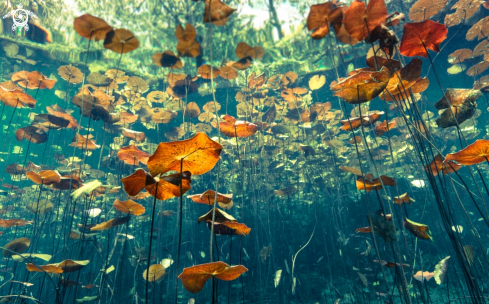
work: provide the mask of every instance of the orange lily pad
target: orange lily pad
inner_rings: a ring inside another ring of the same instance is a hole
[[[394,201],[396,204],[401,205],[404,203],[411,204],[413,202],[415,202],[415,200],[409,197],[408,193],[407,192],[405,193],[394,197]]]
[[[407,57],[420,56],[427,58],[428,55],[427,50],[429,49],[436,52],[440,52],[439,46],[447,37],[448,30],[444,25],[428,19],[424,21],[416,23],[406,23],[404,27],[404,32],[401,41],[400,50],[400,54]]]
[[[19,219],[10,219],[8,220],[0,219],[0,227],[6,228],[20,226],[25,226],[33,223],[32,221],[28,221]]]
[[[157,183],[146,186],[145,189],[154,197],[156,193],[156,198],[160,200],[166,200],[175,197],[179,197],[191,189],[190,182],[191,184],[191,173],[188,171],[184,171],[182,174],[178,173],[160,177],[159,181]],[[182,188],[180,190],[180,183],[182,184]]]
[[[368,233],[372,232],[372,228],[371,226],[367,226],[367,227],[358,228],[354,231],[357,232],[364,233]]]
[[[43,170],[38,173],[34,171],[29,171],[26,173],[26,177],[30,179],[32,181],[37,184],[50,185],[54,183],[60,183],[61,179],[61,177],[58,172],[50,170]]]
[[[432,240],[431,234],[428,226],[423,224],[417,223],[406,218],[404,218],[404,225],[408,231],[409,231],[414,235],[419,238],[428,240]]]
[[[258,126],[252,123],[244,121],[238,121],[233,117],[229,115],[226,115],[221,118],[225,121],[219,123],[220,132],[229,137],[242,137],[242,138],[251,136],[255,134],[258,130]]]
[[[142,151],[134,145],[132,145],[125,147],[121,147],[118,152],[118,158],[123,161],[127,164],[132,165],[139,165],[139,162],[146,165],[148,161],[149,157],[149,154],[143,151]]]
[[[56,273],[58,274],[63,273],[63,270],[59,267],[52,265],[39,266],[32,263],[28,263],[27,262],[26,267],[29,272],[39,272],[52,273]]]
[[[313,5],[311,6],[310,11],[307,18],[307,26],[309,31],[312,31],[311,36],[314,39],[321,39],[327,36],[329,32],[330,28],[330,21],[328,20],[328,16],[330,12],[334,6],[333,2],[325,2],[325,3]]]
[[[142,169],[138,169],[135,173],[131,174],[131,175],[121,179],[124,186],[124,189],[129,196],[136,196],[143,189],[147,186],[154,184],[157,182],[152,176]]]
[[[216,192],[210,189],[201,194],[191,195],[187,197],[189,198],[196,203],[211,205],[213,205],[216,201],[219,203],[227,204],[232,202],[232,200],[233,194],[225,194],[217,193],[217,201],[216,198]]]
[[[114,227],[125,224],[126,223],[130,220],[131,217],[130,216],[126,216],[126,217],[119,218],[115,218],[107,221],[96,225],[89,230],[94,231],[102,231],[107,230]]]
[[[384,0],[372,0],[368,2],[367,8],[365,8],[365,3],[361,1],[355,0],[344,13],[344,18],[343,22],[346,30],[351,37],[358,41],[362,41],[369,35],[369,31],[372,31],[378,24],[385,23],[387,16],[387,9]]]
[[[465,148],[455,153],[451,153],[446,155],[444,162],[451,161],[455,161],[463,165],[472,165],[480,163],[488,160],[489,150],[489,140],[478,139],[473,143],[469,145]]]
[[[445,175],[452,172],[457,171],[463,166],[452,161],[448,161],[445,163],[443,158],[441,154],[437,154],[430,164],[430,165],[425,167],[426,170],[431,170],[432,174],[436,177],[441,170],[444,176]]]
[[[390,72],[387,68],[383,67],[380,71],[376,72],[367,71],[363,71],[343,79],[337,83],[333,82],[329,88],[335,93],[334,96],[338,96],[350,104],[357,104],[366,102],[371,100],[378,96],[386,87],[389,81],[390,76]]]
[[[194,137],[184,140],[165,143],[160,143],[154,154],[148,158],[148,168],[152,176],[174,170],[178,172],[190,171],[192,174],[199,175],[203,174],[211,170],[219,160],[219,156],[223,148],[220,144],[212,140],[204,133],[197,133]]]
[[[388,130],[392,130],[395,127],[396,123],[394,119],[387,123],[387,120],[385,120],[375,128],[375,133],[377,136],[381,136],[385,134]]]
[[[210,263],[192,266],[193,267],[184,268],[183,272],[178,276],[186,290],[192,293],[196,293],[200,292],[203,288],[207,280],[213,276],[221,280],[228,281],[234,280],[240,276],[240,275],[248,270],[247,268],[241,265],[235,266],[230,266],[222,261]]]
[[[121,201],[118,199],[116,199],[113,204],[114,208],[124,213],[129,214],[136,216],[142,215],[145,211],[145,207],[140,204],[135,202],[131,200]]]

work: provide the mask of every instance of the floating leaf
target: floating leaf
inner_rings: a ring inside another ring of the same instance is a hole
[[[235,68],[225,66],[220,68],[220,72],[219,76],[222,78],[229,80],[236,79],[238,76],[238,74]]]
[[[44,199],[37,202],[35,202],[31,204],[26,206],[26,210],[27,208],[30,212],[40,214],[45,214],[49,212],[53,209],[54,205],[49,201]]]
[[[0,227],[6,228],[19,226],[23,226],[34,223],[31,221],[27,221],[19,219],[11,219],[7,220],[3,219],[0,219]]]
[[[194,195],[186,196],[191,199],[196,203],[211,205],[212,205],[217,201],[218,203],[227,204],[232,203],[232,200],[233,194],[225,194],[217,193],[217,195],[215,191],[209,189],[204,192],[205,193],[199,194]]]
[[[83,136],[77,133],[74,137],[73,136],[72,142],[69,146],[75,147],[78,149],[90,151],[93,150],[100,148],[100,146],[95,144],[95,141],[89,138],[87,139],[88,136]]]
[[[145,211],[145,207],[142,206],[142,205],[131,200],[123,201],[116,199],[113,204],[114,208],[124,213],[129,214],[136,216],[142,215]]]
[[[411,202],[415,202],[415,200],[409,197],[409,196],[407,192],[403,194],[402,194],[399,196],[395,196],[394,198],[394,202],[399,205],[402,205],[404,203],[411,204]]]
[[[146,186],[145,189],[153,196],[160,200],[165,200],[169,199],[173,197],[179,197],[191,189],[190,182],[191,184],[191,173],[188,171],[184,171],[182,174],[178,173],[165,176],[162,176],[157,183]],[[180,182],[182,186],[180,190]],[[156,191],[156,186],[157,188],[157,194]]]
[[[274,283],[275,289],[279,285],[281,277],[282,271],[281,269],[280,269],[275,272]]]
[[[197,73],[204,79],[213,79],[220,75],[220,70],[217,68],[213,67],[209,65],[203,65],[199,67]]]
[[[313,75],[315,76],[311,77],[308,84],[309,84],[309,88],[312,90],[316,90],[320,89],[324,85],[326,81],[326,77],[323,75]]]
[[[198,105],[194,102],[189,102],[185,108],[185,117],[192,118],[198,117],[200,114],[200,110]]]
[[[407,57],[420,56],[427,58],[428,54],[427,49],[437,52],[440,52],[439,45],[447,38],[448,29],[442,24],[433,21],[429,19],[425,20],[425,21],[417,23],[406,23],[404,27],[404,32],[401,41],[400,50],[400,54]]]
[[[27,94],[19,91],[0,91],[0,101],[6,105],[11,107],[14,108],[23,108],[25,107],[34,108],[37,102],[34,98]]]
[[[52,255],[46,254],[37,254],[34,253],[30,254],[24,254],[12,255],[12,259],[17,262],[24,262],[29,259],[32,258],[37,258],[41,259],[45,261],[49,261],[52,257]]]
[[[474,247],[470,245],[467,245],[463,247],[466,258],[470,266],[471,265],[472,265],[474,261],[475,256]]]
[[[126,128],[122,128],[122,133],[124,137],[135,141],[139,143],[145,141],[146,136],[144,132],[140,132],[127,129]]]
[[[12,252],[14,252],[20,254],[26,250],[30,245],[30,239],[25,237],[20,237],[22,238],[15,239],[3,246],[4,249],[3,249],[2,253],[4,257],[8,257],[12,256]]]
[[[287,196],[291,195],[296,192],[297,189],[293,186],[291,186],[277,190],[274,190],[274,194],[278,195],[279,196]]]
[[[150,185],[157,183],[157,182],[152,176],[142,169],[138,169],[136,172],[131,175],[121,179],[121,180],[124,185],[124,189],[129,196],[136,196],[141,190]]]
[[[112,29],[103,19],[93,16],[89,14],[85,14],[74,19],[74,30],[81,36],[87,39],[92,39],[96,41],[103,40],[108,32],[112,30]]]
[[[419,238],[433,241],[432,240],[431,234],[428,226],[423,224],[417,223],[408,219],[409,218],[404,218],[404,225],[408,231],[412,233],[414,235]]]
[[[219,126],[220,132],[229,137],[239,137],[243,138],[251,136],[255,134],[258,130],[258,126],[252,123],[244,121],[238,121],[233,117],[229,115],[225,115],[221,118],[225,121],[223,122],[219,122]]]
[[[390,73],[387,68],[383,67],[379,72],[359,72],[354,75],[350,76],[339,81],[338,83],[334,82],[331,84],[330,89],[335,92],[334,96],[338,96],[350,104],[357,104],[366,102],[371,100],[378,96],[385,88],[389,81]]]
[[[335,6],[332,2],[325,2],[325,3],[313,5],[311,6],[310,11],[307,18],[307,27],[309,31],[312,31],[311,36],[314,39],[321,39],[327,36],[329,32],[330,28],[330,21],[328,20],[328,16],[330,12]]]
[[[117,30],[112,30],[106,33],[103,44],[105,49],[109,49],[116,53],[121,54],[130,52],[134,50],[139,47],[139,42],[137,38],[128,30],[122,29],[115,29]]]
[[[43,266],[39,266],[32,263],[28,263],[27,262],[26,267],[29,272],[44,272],[49,274],[50,273],[56,273],[58,274],[63,273],[63,270],[59,267],[52,265],[53,264]]]
[[[93,231],[102,231],[107,230],[114,227],[125,224],[126,223],[130,220],[130,216],[126,216],[126,217],[119,218],[115,218],[110,220],[96,225],[89,230]]]
[[[426,20],[433,16],[437,14],[443,9],[444,9],[448,1],[449,0],[439,0],[435,1],[429,0],[418,0],[410,9],[409,14],[409,18],[414,21],[418,22]]]
[[[205,284],[208,279],[214,276],[218,279],[226,281],[230,281],[235,279],[248,270],[247,268],[241,265],[235,266],[230,266],[224,262],[218,261],[220,262],[215,262],[206,264],[191,266],[193,267],[184,268],[183,272],[178,276],[186,290],[192,293],[197,293],[201,291]]]
[[[387,217],[383,215],[382,210],[378,210],[375,212],[367,215],[367,220],[370,222],[373,232],[383,238],[386,243],[393,241],[397,241],[396,228],[392,220]]]
[[[391,120],[388,124],[387,121],[388,120],[386,120],[382,122],[382,123],[375,127],[375,133],[377,136],[381,136],[385,134],[388,130],[392,130],[395,126],[396,125],[396,121],[395,120]]]
[[[422,59],[415,58],[400,70],[392,74],[387,85],[386,89],[389,93],[393,95],[402,94],[417,82],[420,77],[421,73],[422,65]]]
[[[448,261],[450,257],[451,256],[447,256],[447,257],[443,259],[435,266],[434,275],[435,280],[438,285],[445,283],[447,274],[448,266]]]
[[[250,234],[251,228],[247,227],[245,224],[241,223],[231,222],[227,222],[219,223],[215,222],[214,225],[214,234],[225,235],[241,235],[245,236]],[[212,227],[212,222],[207,220],[207,224],[210,230]]]
[[[451,8],[451,10],[456,10],[455,13],[450,14],[446,14],[444,22],[447,27],[455,26],[459,24],[463,21],[467,21],[478,12],[479,12],[480,6],[485,0],[458,0]]]
[[[197,37],[197,33],[194,26],[193,27],[190,23],[186,23],[185,26],[185,30],[179,23],[177,26],[175,33],[177,40],[182,41],[189,41],[193,40]]]
[[[364,233],[368,233],[372,232],[372,228],[371,226],[367,226],[367,227],[358,228],[354,231],[357,232]]]
[[[51,264],[49,264],[62,269],[64,273],[67,273],[74,272],[78,271],[84,267],[89,264],[90,260],[77,261],[68,259],[58,263]]]
[[[455,161],[463,165],[472,165],[487,161],[489,154],[489,140],[478,139],[473,143],[469,145],[463,149],[455,153],[451,153],[446,155],[444,162],[451,161]]]
[[[217,208],[215,210],[215,215],[214,222],[216,223],[233,222],[237,222],[237,220],[233,217],[222,210],[221,210]],[[212,209],[204,215],[198,218],[198,222],[199,224],[203,221],[207,222],[208,221],[212,221],[212,217],[213,215],[214,209]]]
[[[418,271],[417,273],[413,275],[414,279],[416,279],[418,281],[423,282],[424,280],[429,281],[434,275],[434,273],[432,272],[424,271]]]
[[[154,282],[161,278],[165,273],[165,268],[163,265],[159,264],[154,264],[149,267],[149,272],[147,268],[143,273],[143,278],[148,281],[150,282]]]
[[[357,272],[357,274],[362,282],[367,288],[368,286],[368,282],[365,276],[366,275],[361,274],[363,273]]]
[[[48,135],[41,130],[40,128],[33,126],[30,126],[26,127],[20,128],[16,131],[15,136],[18,141],[22,141],[24,139],[32,143],[39,144],[46,142],[48,138]]]
[[[358,190],[364,190],[364,189],[368,192],[375,189],[375,190],[379,190],[383,188],[383,185],[394,186],[396,181],[392,178],[385,175],[383,175],[379,178],[372,178],[371,173],[369,177],[368,174],[365,178],[361,176],[357,178],[356,182],[356,186]]]
[[[222,21],[227,19],[236,9],[232,8],[224,3],[220,0],[205,0],[205,9],[204,18],[203,22],[205,23]]]
[[[118,152],[117,155],[119,159],[130,165],[139,165],[140,161],[143,164],[147,164],[149,158],[149,154],[140,150],[140,149],[133,144],[132,145],[125,147],[121,147]]]
[[[29,171],[26,173],[26,177],[37,184],[48,185],[50,185],[54,183],[58,183],[61,181],[61,177],[58,172],[49,170],[45,170],[38,173],[34,171]]]
[[[346,30],[352,38],[358,41],[362,41],[369,35],[369,31],[371,31],[380,23],[385,23],[387,16],[387,11],[384,0],[370,0],[366,9],[365,7],[365,3],[361,1],[355,0],[344,13],[344,20],[343,22]]]
[[[258,59],[262,59],[265,54],[265,50],[260,46],[250,47],[247,43],[243,42],[239,42],[237,46],[235,52],[238,58],[242,59],[245,58]]]
[[[350,167],[346,166],[339,166],[339,169],[346,172],[352,173],[358,176],[362,176],[362,175],[361,171],[355,168]]]
[[[77,84],[82,82],[83,80],[83,74],[78,68],[68,65],[64,65],[66,66],[60,66],[58,69],[58,74],[65,80],[70,83]]]
[[[189,57],[194,58],[200,55],[201,51],[201,45],[195,40],[191,40],[189,41],[179,41],[176,47],[178,53],[180,57]],[[179,63],[178,65],[174,65],[173,68],[179,68]]]
[[[223,147],[218,143],[212,140],[204,133],[197,133],[194,137],[184,140],[165,143],[160,143],[154,154],[149,159],[148,164],[148,168],[152,176],[153,176],[173,170],[178,172],[189,171],[193,174],[200,175],[209,171],[214,167],[218,160]]]
[[[260,256],[261,262],[264,262],[268,257],[271,254],[272,248],[271,246],[264,246],[260,251]]]
[[[463,165],[458,164],[453,161],[447,161],[445,164],[443,157],[439,154],[435,156],[435,157],[429,166],[425,167],[426,170],[431,170],[433,176],[437,176],[439,171],[442,171],[444,176],[445,175],[452,172],[458,171],[462,166]]]
[[[481,19],[473,25],[472,26],[467,32],[466,37],[467,40],[470,41],[476,38],[477,36],[478,40],[485,38],[489,35],[489,17],[484,17],[486,18]],[[471,50],[469,54],[472,54]],[[452,57],[451,54],[450,57]]]

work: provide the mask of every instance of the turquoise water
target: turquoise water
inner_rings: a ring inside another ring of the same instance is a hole
[[[12,19],[2,19],[0,62],[1,138],[0,244],[3,256],[0,266],[0,302],[67,303],[485,303],[488,260],[487,120],[488,101],[485,89],[485,7],[477,1],[477,12],[463,1],[433,1],[433,16],[419,16],[415,10],[426,6],[422,1],[407,3],[389,2],[369,0],[370,13],[355,15],[354,11],[364,9],[361,2],[347,3],[339,22],[330,13],[339,3],[315,7],[313,2],[275,1],[242,3],[238,1],[172,1],[165,3],[149,1],[107,4],[114,8],[109,11],[92,2],[32,3],[23,7],[38,14],[37,21],[30,17],[29,29],[12,32]],[[324,38],[312,35],[326,17],[332,24]],[[406,14],[398,25],[388,24],[387,14],[397,12]],[[456,25],[460,11],[449,9],[456,3],[471,15]],[[414,22],[424,22],[411,39],[406,38]],[[63,20],[55,19],[51,8],[63,6]],[[368,42],[386,47],[373,57]],[[2,15],[19,7],[14,3],[1,7]],[[452,54],[461,48],[471,51],[464,57]],[[210,4],[212,23],[203,21]],[[409,43],[419,46],[416,54],[409,54]],[[375,11],[386,28],[377,27]],[[348,45],[354,36],[363,42]],[[425,29],[439,27],[427,36]],[[351,36],[341,36],[340,26]],[[481,34],[469,41],[470,33]]]

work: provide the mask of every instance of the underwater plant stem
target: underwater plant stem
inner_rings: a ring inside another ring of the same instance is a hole
[[[432,67],[433,67],[433,71],[438,84],[443,95],[447,101],[449,101],[448,97],[447,97],[439,78],[435,68],[434,69],[434,64],[432,59],[424,43],[422,41],[422,44],[424,48]],[[448,108],[456,123],[457,130],[460,138],[462,138],[467,146],[467,142],[462,132],[461,134],[461,129],[457,118],[454,113],[450,104]],[[463,148],[463,146],[460,147]]]
[[[37,224],[37,220],[39,209],[40,199],[42,192],[43,183],[44,179],[42,179],[42,184],[41,182],[40,189],[38,199],[37,201],[36,212],[34,220],[34,224],[31,235],[34,237]]]
[[[178,242],[177,253],[176,272],[178,273],[179,268],[179,264],[181,249],[182,228],[183,218],[183,189],[182,185],[183,181],[182,180],[183,162],[184,158],[181,159],[180,168],[180,194],[179,215],[179,231]],[[178,280],[175,280],[175,304],[179,303],[178,302]]]
[[[219,183],[220,169],[220,163],[218,166],[217,178],[215,194],[214,199],[214,203],[212,213],[211,227],[210,236],[210,261],[212,264],[213,260],[213,238],[215,239],[217,258],[218,262],[219,260],[219,253],[217,245],[217,238],[214,232],[215,217],[217,205],[217,196]],[[216,303],[217,288],[217,284],[215,282],[215,278],[213,275],[212,280],[212,304]],[[209,197],[209,201],[210,203],[210,199]]]
[[[155,214],[157,197],[158,187],[158,183],[156,183],[155,190],[155,194],[153,202],[152,219],[151,221],[150,238],[149,246],[148,259],[146,271],[146,275],[145,294],[145,303],[148,303],[148,295],[149,275],[149,269],[151,261],[151,255],[153,239],[153,231]],[[126,230],[126,242],[127,240],[127,228]]]
[[[40,88],[41,84],[42,84],[42,80],[41,80],[35,94],[34,99],[36,98]]]
[[[98,166],[98,170],[100,170],[100,167],[102,159],[103,153],[105,146],[107,137],[107,133],[105,131],[104,133],[104,137],[99,157]],[[104,127],[106,123],[104,121]]]
[[[117,86],[117,81],[118,71],[121,61],[123,53],[124,45],[123,43],[122,45],[121,52],[119,58],[116,68],[115,78],[114,81],[114,85],[112,86],[112,90],[110,95],[112,95],[115,89],[116,84]],[[87,55],[88,57],[88,54]],[[111,103],[112,105],[112,102]]]
[[[17,108],[20,101],[21,100],[17,99],[17,102],[13,112],[10,118],[5,136],[4,145],[2,151],[2,155],[3,155],[5,151],[5,147],[6,145],[9,132],[13,117],[15,114]],[[7,160],[8,159],[3,160],[6,162]]]
[[[67,82],[65,93],[65,99],[64,97],[65,107],[65,111],[68,105],[68,94],[70,82],[69,80],[72,78],[70,77]]]
[[[295,262],[296,259],[298,254],[309,244],[315,232],[316,226],[318,224],[315,224],[313,231],[311,234],[310,238],[308,240],[295,254],[292,258],[292,267],[291,272],[292,278],[294,278],[294,274]]]

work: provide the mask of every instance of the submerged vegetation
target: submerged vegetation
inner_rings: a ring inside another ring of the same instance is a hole
[[[1,3],[0,60],[1,141],[0,210],[0,302],[39,303],[484,303],[488,300],[489,244],[488,182],[489,148],[488,117],[489,3],[483,0],[335,1],[328,2],[281,0],[256,1],[212,0],[91,2],[50,0]],[[24,17],[20,9],[31,12],[27,28],[13,22]]]

